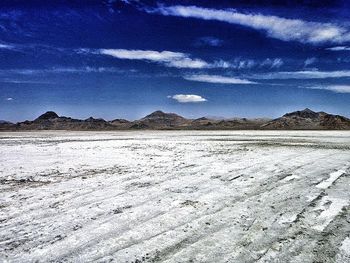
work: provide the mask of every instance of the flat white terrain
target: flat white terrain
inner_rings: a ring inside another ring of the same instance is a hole
[[[0,262],[216,262],[303,262],[350,262],[350,132],[324,131],[292,131],[140,131],[136,132],[46,132],[0,133]]]

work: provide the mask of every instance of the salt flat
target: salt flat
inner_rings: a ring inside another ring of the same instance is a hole
[[[46,132],[0,133],[0,262],[221,262],[350,262],[350,132],[303,131],[140,131],[136,132]]]

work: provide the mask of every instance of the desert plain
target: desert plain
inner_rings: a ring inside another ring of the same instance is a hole
[[[350,262],[350,131],[129,131],[95,132],[38,131],[34,132],[1,132],[0,138],[0,262],[208,262],[303,262]]]

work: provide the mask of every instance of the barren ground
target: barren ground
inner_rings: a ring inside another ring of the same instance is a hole
[[[0,133],[0,262],[191,262],[341,262],[350,262],[350,132],[282,131],[206,131],[144,132],[46,132]]]

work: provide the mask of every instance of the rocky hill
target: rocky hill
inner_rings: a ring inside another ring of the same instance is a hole
[[[60,116],[54,112],[49,111],[41,115],[33,121],[25,121],[14,124],[4,121],[0,121],[0,130],[12,130],[16,131],[25,130],[129,130],[135,129],[166,130],[166,129],[179,130],[273,130],[350,130],[350,119],[339,115],[334,115],[323,112],[315,112],[309,109],[303,109],[305,110],[288,113],[279,118],[273,120],[267,119],[248,119],[244,118],[224,119],[213,119],[206,117],[195,119],[187,119],[174,113],[165,113],[161,111],[156,111],[136,121],[130,121],[123,119],[115,119],[111,121],[107,121],[103,119],[96,119],[92,117],[84,120],[69,118],[71,117]]]
[[[13,126],[14,124],[10,122],[4,120],[0,120],[0,131],[3,130],[10,130]]]
[[[315,112],[307,108],[305,110],[288,113],[279,118],[273,120],[261,126],[262,129],[283,130],[350,130],[350,119],[339,115],[334,115],[323,112]]]
[[[137,127],[139,128],[140,127],[154,129],[166,129],[186,127],[190,125],[191,124],[191,120],[185,118],[174,113],[165,113],[161,111],[156,111],[152,113],[137,121],[135,121],[133,127],[139,126]]]
[[[204,117],[202,118],[196,119],[192,121],[190,127],[191,129],[206,130],[211,130],[209,129],[216,130],[214,129],[221,130],[241,130],[245,129],[252,130],[259,129],[261,125],[265,124],[269,119],[248,119],[244,118],[224,119],[212,119]]]
[[[96,119],[91,117],[85,120],[74,119],[69,117],[59,116],[54,112],[50,111],[43,114],[34,120],[32,121],[28,121],[20,122],[16,124],[12,125],[11,129],[16,130],[111,130],[115,127],[111,123],[106,121],[102,119]]]

